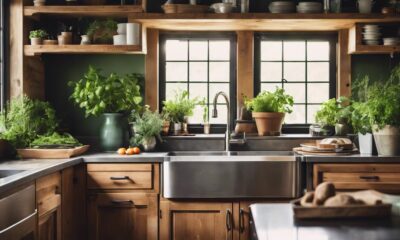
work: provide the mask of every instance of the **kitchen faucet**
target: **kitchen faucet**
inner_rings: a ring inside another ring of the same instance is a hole
[[[225,151],[229,152],[230,134],[230,118],[231,120],[230,111],[230,105],[229,98],[226,93],[222,92],[219,92],[215,95],[213,103],[213,112],[212,117],[215,118],[218,116],[217,103],[218,98],[221,94],[225,100],[227,104],[227,123],[225,141]]]

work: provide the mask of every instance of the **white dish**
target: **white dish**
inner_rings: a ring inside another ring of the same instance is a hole
[[[127,37],[125,34],[122,34],[118,35],[114,35],[113,37],[113,41],[114,45],[126,45]]]

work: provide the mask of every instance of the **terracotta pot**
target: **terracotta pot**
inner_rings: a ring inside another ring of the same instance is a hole
[[[31,38],[30,41],[31,41],[31,45],[42,45],[42,38]]]
[[[169,121],[165,121],[163,122],[162,131],[162,135],[168,135],[169,133],[170,126],[170,122]]]
[[[244,133],[248,134],[257,133],[257,128],[255,122],[252,120],[238,120],[236,121],[235,132],[236,134],[240,134]]]
[[[252,114],[253,118],[255,118],[258,134],[260,136],[278,136],[280,135],[283,122],[285,115],[285,113],[273,112],[253,112]]]

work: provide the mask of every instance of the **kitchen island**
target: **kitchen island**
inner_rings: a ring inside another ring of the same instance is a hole
[[[279,204],[274,204],[254,204],[250,206],[251,216],[251,239],[256,240],[324,240],[396,240],[400,239],[400,216],[393,216],[387,219],[340,219],[318,220],[298,220],[294,219],[291,204],[287,203]]]

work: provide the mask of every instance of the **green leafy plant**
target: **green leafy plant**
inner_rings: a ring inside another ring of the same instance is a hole
[[[9,141],[14,147],[19,148],[27,147],[40,135],[48,135],[54,133],[58,125],[54,109],[48,104],[50,103],[37,100],[32,100],[25,96],[11,100],[7,105],[6,110],[1,113],[0,120],[1,130],[2,128],[1,138]]]
[[[159,136],[160,133],[162,129],[163,121],[161,117],[157,112],[153,112],[147,109],[141,116],[137,116],[136,119],[134,127],[135,130],[135,134],[133,138],[131,138],[130,142],[132,146],[137,146],[141,144],[147,139],[151,137]]]
[[[54,132],[54,133],[47,135],[41,135],[36,138],[30,145],[32,146],[30,147],[39,147],[45,145],[64,145],[79,146],[83,145],[80,142],[71,135],[67,133],[61,134]]]
[[[262,92],[256,97],[250,100],[245,99],[245,105],[249,111],[258,112],[277,112],[292,113],[292,107],[294,102],[293,97],[285,93],[284,89],[276,87],[275,92],[270,92],[266,91]]]
[[[342,96],[337,99],[333,98],[328,100],[322,104],[321,109],[316,113],[315,120],[316,122],[321,124],[325,126],[335,126],[336,123],[349,123],[351,119],[352,110],[352,106],[350,104],[350,100],[346,97]]]
[[[208,121],[209,110],[209,106],[208,106],[206,98],[203,98],[199,103],[199,104],[202,108],[203,112],[202,116],[203,120],[203,123],[207,123]]]
[[[352,103],[351,124],[355,133],[360,133],[362,134],[371,133],[372,131],[370,123],[370,120],[368,112],[368,108],[366,104],[362,102],[354,102]]]
[[[105,43],[111,43],[113,39],[113,35],[115,35],[117,30],[117,22],[111,19],[106,19],[108,20],[95,20],[89,24],[86,34],[92,39],[94,43],[104,44]]]
[[[176,93],[175,98],[172,100],[168,100],[163,102],[164,108],[163,106],[163,111],[169,114],[170,117],[173,122],[184,122],[185,118],[185,117],[193,115],[193,111],[195,107],[198,102],[197,98],[193,99],[189,99],[187,91],[181,91],[183,92]]]
[[[38,30],[34,30],[30,31],[29,36],[30,39],[35,38],[42,38],[42,39],[48,36],[48,34],[45,30],[39,29]]]
[[[78,105],[85,110],[86,117],[92,115],[97,116],[104,113],[128,113],[134,110],[140,109],[142,100],[140,89],[140,83],[142,79],[142,76],[138,74],[129,74],[121,77],[114,73],[112,73],[107,77],[103,76],[99,70],[89,66],[89,70],[80,81],[73,81],[69,82],[69,86],[73,88],[73,92],[70,98]]]

